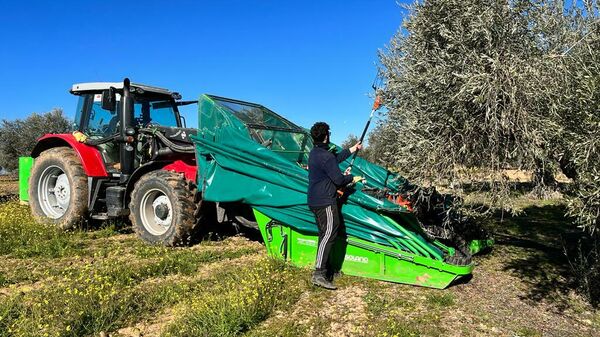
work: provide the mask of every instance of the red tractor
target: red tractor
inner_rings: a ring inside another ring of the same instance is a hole
[[[31,155],[35,161],[30,173],[29,186],[29,202],[33,215],[40,221],[53,223],[62,229],[69,229],[86,219],[104,220],[128,216],[136,233],[147,242],[168,245],[184,244],[188,241],[201,215],[199,198],[195,182],[197,173],[194,146],[189,136],[196,134],[197,129],[185,127],[185,120],[179,113],[178,106],[196,103],[198,101],[180,101],[181,97],[178,93],[165,89],[133,83],[126,79],[116,83],[89,83],[75,84],[69,92],[80,97],[74,122],[75,133],[71,134],[48,134],[39,139]],[[221,215],[227,210],[217,205]],[[253,224],[248,219],[245,224]]]

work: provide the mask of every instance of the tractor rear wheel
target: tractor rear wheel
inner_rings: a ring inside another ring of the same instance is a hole
[[[182,174],[168,171],[157,170],[145,175],[136,182],[131,197],[130,206],[130,220],[137,235],[149,243],[171,246],[188,244],[197,222],[196,217],[198,206],[194,201],[195,193]]]
[[[32,169],[29,184],[30,207],[34,218],[41,223],[51,223],[62,229],[70,229],[77,226],[87,216],[88,208],[88,195],[87,178],[78,156],[71,148],[63,147],[58,147],[44,151],[36,159]]]

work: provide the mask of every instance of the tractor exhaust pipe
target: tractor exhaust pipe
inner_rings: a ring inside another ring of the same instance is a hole
[[[126,77],[123,82],[123,91],[121,103],[120,130],[120,137],[121,141],[120,146],[120,155],[121,171],[120,182],[124,183],[128,181],[131,174],[133,173],[135,156],[135,149],[131,143],[133,142],[135,134],[135,130],[133,126],[133,98],[130,91],[130,80]]]

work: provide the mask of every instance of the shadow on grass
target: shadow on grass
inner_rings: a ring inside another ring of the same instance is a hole
[[[498,248],[497,254],[505,254],[502,258],[505,263],[503,270],[511,272],[522,279],[528,286],[528,291],[524,298],[534,303],[545,300],[555,303],[560,311],[569,306],[568,294],[572,291],[577,289],[578,284],[565,253],[565,247],[576,245],[584,233],[572,224],[572,220],[565,217],[565,207],[561,205],[548,205],[543,207],[535,206],[525,208],[522,214],[512,217],[506,217],[499,213],[495,215],[496,224],[495,237]]]

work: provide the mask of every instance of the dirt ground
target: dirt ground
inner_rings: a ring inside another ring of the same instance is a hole
[[[14,176],[5,175],[0,177],[0,201],[6,200],[14,196],[18,193],[18,179]]]
[[[475,258],[476,267],[471,279],[444,290],[437,290],[346,276],[337,279],[338,291],[326,291],[309,285],[310,270],[292,268],[290,277],[279,280],[277,275],[269,277],[294,290],[280,293],[285,297],[285,305],[275,304],[264,314],[254,316],[236,330],[212,330],[209,335],[288,336],[600,336],[600,314],[579,296],[563,248],[572,234],[577,232],[563,216],[564,209],[561,200],[530,201],[518,217],[499,214],[491,220],[489,226],[494,230],[496,243],[492,251]],[[220,280],[230,279],[228,275],[244,268],[259,268],[267,256],[262,243],[242,236],[236,236],[179,249],[148,248],[126,230],[100,229],[92,228],[72,233],[47,235],[50,240],[56,240],[63,251],[45,250],[44,242],[33,254],[27,244],[0,238],[0,243],[22,248],[0,247],[0,300],[0,336],[29,336],[37,329],[27,327],[38,321],[24,313],[54,313],[52,306],[44,309],[44,302],[55,287],[61,287],[69,276],[110,261],[114,265],[103,278],[109,277],[123,266],[123,272],[138,268],[141,272],[122,280],[123,289],[134,295],[131,302],[118,302],[135,307],[136,311],[114,308],[108,319],[114,322],[56,319],[61,328],[43,327],[60,335],[71,336],[79,321],[95,327],[80,327],[90,336],[148,336],[171,335],[181,318],[198,306],[196,300],[206,298],[207,303],[228,303],[219,300],[222,293],[208,290]],[[17,183],[3,178],[0,182],[0,195],[16,194]],[[12,207],[20,212],[27,212],[26,206],[18,206],[14,198],[0,199],[0,209]],[[73,310],[96,312],[93,307],[106,305],[102,300],[88,308],[85,304],[75,304],[70,296],[66,303],[73,303]],[[152,303],[140,303],[141,293],[152,297]],[[41,299],[40,309],[35,309],[36,291]],[[229,326],[238,326],[234,318],[226,318]],[[22,301],[10,307],[2,305],[11,301]],[[275,292],[273,303],[283,303]],[[0,227],[14,226],[5,220]],[[245,317],[244,308],[237,317]],[[5,324],[6,317],[13,320]]]

